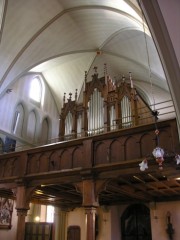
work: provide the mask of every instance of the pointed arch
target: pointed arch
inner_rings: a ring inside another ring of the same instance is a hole
[[[35,137],[35,133],[36,129],[37,119],[35,111],[31,111],[29,114],[27,124],[27,135],[28,139],[32,142],[34,142]]]
[[[13,120],[12,129],[13,134],[20,136],[22,136],[23,127],[24,123],[25,112],[24,107],[22,103],[19,103],[16,108],[15,111]]]
[[[144,133],[141,138],[140,141],[141,153],[141,157],[146,157],[146,155],[148,155],[152,154],[153,149],[156,147],[155,137],[154,134],[148,133]]]
[[[125,160],[124,151],[124,147],[121,142],[117,139],[114,139],[110,145],[110,160],[111,162],[115,162],[124,161]]]
[[[100,142],[96,147],[95,151],[94,155],[95,153],[94,160],[95,161],[94,164],[96,165],[100,164],[109,163],[109,146],[106,146],[108,145],[104,142]]]
[[[125,159],[127,160],[136,159],[140,158],[140,144],[139,139],[134,138],[136,137],[130,136],[126,139],[125,144]]]
[[[82,153],[82,149],[80,147],[76,147],[73,152],[72,155],[72,167],[75,168],[79,167],[83,167],[83,163],[82,158],[83,160]]]
[[[121,225],[122,239],[125,240],[135,239],[152,240],[151,233],[151,226],[150,211],[148,207],[142,204],[134,204],[128,207],[127,207],[121,217]]]
[[[49,139],[50,139],[50,121],[47,116],[42,122],[41,136],[40,143],[43,144],[47,144]]]

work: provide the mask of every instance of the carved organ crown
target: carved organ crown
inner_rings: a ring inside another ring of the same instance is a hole
[[[72,100],[72,94],[70,93],[68,99],[64,96],[63,106],[61,110],[60,121],[60,127],[59,134],[60,140],[66,140],[85,136],[89,136],[109,131],[114,131],[119,129],[128,128],[136,126],[153,122],[152,113],[151,109],[149,107],[139,94],[135,87],[134,89],[132,78],[130,73],[128,83],[124,76],[120,81],[114,81],[105,73],[104,77],[98,78],[97,68],[95,68],[95,72],[92,76],[92,80],[89,82],[87,82],[87,72],[85,72],[85,78],[83,96],[83,102],[78,104],[77,99],[77,88],[75,95],[75,100]]]

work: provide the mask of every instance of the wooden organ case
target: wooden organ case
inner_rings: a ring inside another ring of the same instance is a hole
[[[87,73],[85,74],[85,78],[83,96],[83,101],[79,102],[77,99],[77,90],[76,88],[75,98],[73,101],[71,92],[68,99],[66,99],[66,94],[64,94],[63,105],[60,116],[60,120],[59,137],[60,141],[99,134],[110,131],[121,130],[119,129],[129,128],[154,122],[152,110],[141,96],[133,85],[131,74],[129,80],[127,80],[123,77],[120,81],[113,82],[111,78],[105,75],[104,77],[98,78],[98,74],[96,70],[90,82],[87,82]]]

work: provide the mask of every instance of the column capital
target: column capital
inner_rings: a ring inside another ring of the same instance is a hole
[[[27,216],[27,213],[29,209],[24,208],[26,209],[22,208],[16,208],[17,212],[17,216]]]
[[[86,207],[85,205],[84,210],[85,208],[85,214],[96,214],[97,208],[97,207],[92,206],[94,207]]]

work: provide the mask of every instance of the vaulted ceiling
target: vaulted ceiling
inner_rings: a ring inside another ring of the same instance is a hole
[[[99,76],[104,75],[104,64],[107,64],[107,71],[113,80],[122,78],[123,74],[128,80],[131,71],[135,86],[153,103],[155,94],[156,98],[155,101],[158,102],[171,99],[159,57],[151,35],[145,22],[139,6],[136,0],[72,0],[30,0],[26,1],[22,0],[2,0],[0,4],[1,21],[0,44],[0,96],[4,94],[8,88],[11,88],[12,84],[22,76],[30,72],[41,73],[49,87],[60,110],[63,93],[75,92],[76,87],[79,94],[83,86],[84,78],[84,72],[88,71],[88,79],[91,79],[94,66],[98,67]]]

